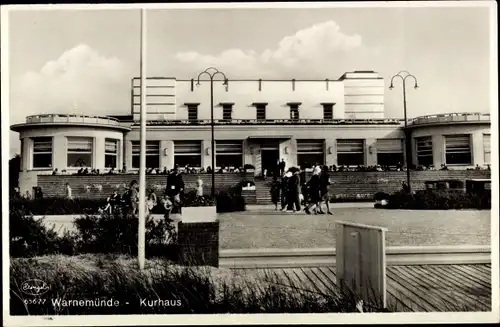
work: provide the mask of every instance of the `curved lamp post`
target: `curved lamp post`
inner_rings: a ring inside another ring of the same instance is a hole
[[[209,67],[198,75],[197,82],[196,86],[200,86],[200,77],[205,74],[209,76],[210,82],[210,86],[211,108],[211,163],[212,167],[211,178],[212,179],[211,196],[214,197],[215,195],[215,151],[214,128],[214,108],[213,87],[214,77],[219,74],[223,77],[224,80],[223,85],[228,86],[228,80],[225,74],[217,69],[213,67]]]
[[[400,78],[402,81],[403,98],[404,114],[404,122],[405,138],[406,162],[407,182],[409,191],[411,195],[410,173],[409,166],[411,161],[410,159],[411,153],[410,148],[411,150],[411,142],[409,138],[408,128],[407,121],[407,114],[406,91],[406,82],[408,78],[413,79],[414,83],[414,88],[416,89],[419,87],[418,82],[415,76],[411,74],[407,71],[401,71],[397,74],[391,78],[391,83],[389,89],[394,89],[393,83],[395,78]]]

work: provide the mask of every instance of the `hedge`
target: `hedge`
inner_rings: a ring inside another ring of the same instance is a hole
[[[113,214],[103,213],[99,216],[93,215],[83,215],[75,220],[76,231],[67,231],[61,237],[52,229],[47,228],[43,222],[44,218],[36,219],[28,212],[22,209],[11,209],[9,213],[10,225],[10,256],[15,257],[31,257],[52,254],[62,254],[73,255],[85,253],[111,253],[137,255],[138,231],[138,219],[125,210],[116,210]],[[177,260],[177,237],[173,221],[166,216],[160,221],[149,216],[146,221],[146,254],[151,257],[160,257]]]
[[[422,191],[411,194],[403,191],[399,191],[389,195],[380,193],[376,194],[378,200],[387,200],[388,204],[382,208],[389,209],[418,209],[423,210],[476,209],[480,209],[487,210],[491,209],[491,193],[488,192],[483,194],[468,194],[464,192]],[[383,206],[376,205],[377,209]]]

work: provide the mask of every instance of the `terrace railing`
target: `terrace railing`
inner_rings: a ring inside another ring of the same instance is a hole
[[[347,124],[352,125],[381,124],[400,125],[404,122],[400,119],[229,119],[214,119],[214,124],[219,125],[298,125],[296,124],[305,125],[332,125]],[[202,120],[156,120],[147,122],[148,125],[211,125],[211,119],[204,119]],[[134,125],[138,125],[137,121]]]
[[[448,113],[450,114],[445,114],[429,115],[417,117],[409,120],[408,124],[414,126],[418,125],[437,124],[451,123],[462,122],[490,122],[490,114],[484,113]]]
[[[45,114],[41,115],[31,115],[26,118],[26,124],[45,123],[85,123],[92,124],[109,125],[120,126],[120,121],[114,118],[103,116],[74,115],[54,114]]]

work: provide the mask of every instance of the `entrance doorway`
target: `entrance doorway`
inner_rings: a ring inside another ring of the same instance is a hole
[[[261,153],[262,167],[262,174],[264,177],[264,171],[268,170],[267,171],[267,176],[265,177],[269,177],[273,175],[273,173],[277,172],[278,168],[279,152],[279,150],[271,149],[262,149]]]

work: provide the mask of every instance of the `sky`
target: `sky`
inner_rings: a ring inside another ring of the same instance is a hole
[[[385,8],[260,9],[148,9],[147,28],[147,75],[190,79],[209,66],[214,66],[225,72],[228,78],[337,79],[346,71],[374,70],[386,79],[385,117],[398,118],[403,116],[401,83],[397,81],[394,90],[389,91],[390,77],[402,70],[407,70],[417,77],[420,89],[407,89],[408,117],[449,112],[490,112],[490,28],[488,8]],[[139,75],[140,11],[136,9],[114,10],[66,10],[21,10],[9,12],[9,26],[10,124],[24,122],[26,115],[49,113],[75,113],[75,106],[80,114],[130,114],[130,79]],[[19,152],[19,134],[10,131],[11,155]]]

